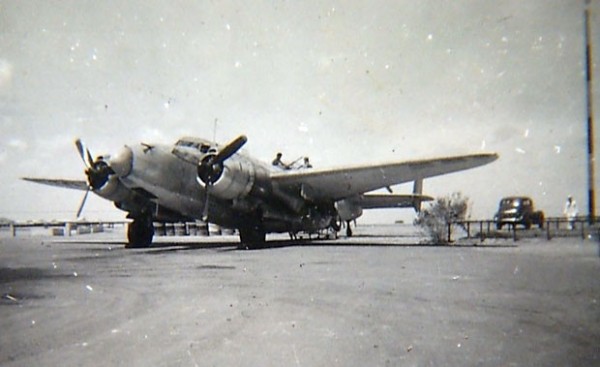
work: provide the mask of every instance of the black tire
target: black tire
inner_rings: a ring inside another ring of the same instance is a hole
[[[146,248],[150,246],[152,242],[154,234],[154,229],[153,224],[151,219],[143,218],[138,218],[133,220],[128,226],[127,237],[128,235],[128,243],[125,248]]]
[[[266,235],[265,231],[258,227],[249,227],[247,228],[240,228],[239,231],[240,240],[241,244],[240,248],[247,249],[256,249],[264,247],[266,240]]]

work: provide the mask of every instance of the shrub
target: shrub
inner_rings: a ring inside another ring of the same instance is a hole
[[[438,198],[426,208],[421,211],[416,218],[415,223],[424,229],[431,242],[437,244],[449,244],[448,227],[449,223],[454,223],[450,225],[451,233],[458,227],[464,227],[455,223],[457,221],[462,221],[466,218],[468,210],[468,198],[463,196],[459,191],[447,196]]]

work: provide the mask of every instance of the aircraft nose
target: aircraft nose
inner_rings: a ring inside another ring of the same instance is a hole
[[[132,169],[133,155],[132,149],[125,145],[122,149],[110,158],[109,165],[113,170],[118,177],[124,177],[128,175]]]

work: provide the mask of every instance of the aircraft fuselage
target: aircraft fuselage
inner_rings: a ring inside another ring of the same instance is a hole
[[[270,178],[271,167],[241,153],[234,154],[224,162],[222,175],[209,187],[209,197],[207,201],[207,186],[200,178],[198,163],[210,156],[212,147],[208,141],[193,139],[199,145],[205,144],[204,148],[182,145],[142,145],[126,147],[130,152],[130,170],[118,178],[121,184],[130,190],[146,197],[148,203],[157,218],[161,211],[176,212],[187,218],[206,220],[227,227],[239,228],[246,226],[254,226],[259,222],[265,232],[280,232],[313,231],[328,227],[331,221],[333,212],[333,203],[322,203],[309,206],[289,192],[283,192],[272,185]],[[128,206],[127,199],[122,202],[115,200],[118,207],[127,210]],[[110,200],[114,198],[104,196],[101,189],[96,193]]]

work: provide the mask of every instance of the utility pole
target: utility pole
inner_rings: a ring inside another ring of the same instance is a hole
[[[592,89],[592,54],[591,43],[590,4],[590,0],[586,0],[585,11],[584,10],[585,22],[586,66],[586,88],[587,110],[587,131],[588,153],[588,220],[591,225],[595,219],[595,175],[594,171],[595,167],[594,146],[593,100]]]

